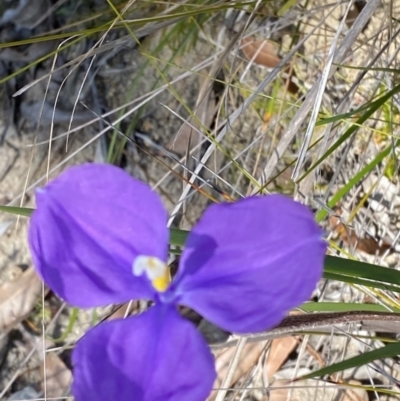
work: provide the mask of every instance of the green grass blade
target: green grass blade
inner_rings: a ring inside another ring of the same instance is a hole
[[[353,284],[360,285],[368,287],[382,289],[382,290],[391,291],[399,293],[400,291],[400,287],[384,283],[369,280],[361,278],[345,275],[325,272],[323,276],[326,279],[349,283],[349,284]]]
[[[383,161],[384,158],[388,156],[393,149],[400,145],[400,140],[397,140],[393,146],[391,145],[387,147],[376,156],[371,162],[366,165],[356,174],[348,181],[348,183],[338,190],[332,197],[327,204],[329,208],[333,208],[351,189],[369,173],[379,164]],[[315,219],[319,222],[321,221],[327,216],[328,212],[326,209],[323,209],[318,212]]]
[[[178,246],[183,247],[186,241],[189,231],[182,230],[174,228],[170,228],[170,244]],[[0,212],[2,212],[28,217],[29,217],[35,209],[29,208],[9,206],[0,206]]]
[[[0,206],[0,211],[3,212],[18,215],[28,217],[31,215],[34,209],[21,207],[7,206]]]
[[[363,262],[351,260],[333,256],[327,255],[325,259],[324,272],[324,278],[354,284],[396,292],[400,292],[400,271]],[[186,241],[189,232],[175,228],[170,229],[170,244],[173,245],[183,247]]]
[[[174,228],[170,228],[170,244],[173,245],[182,247],[184,246],[188,236],[189,232],[189,231],[182,230]]]
[[[359,107],[359,108],[343,114],[339,114],[328,118],[322,118],[317,122],[316,126],[324,125],[329,123],[338,122],[352,117],[364,111],[367,111],[357,120],[356,124],[361,124],[366,121],[369,117],[389,100],[400,91],[400,83],[392,89],[380,97]]]
[[[329,156],[341,145],[355,133],[364,122],[368,120],[371,116],[389,100],[400,91],[400,83],[390,91],[385,94],[376,100],[370,103],[366,106],[362,106],[363,108],[368,107],[364,114],[359,117],[355,123],[349,128],[346,131],[319,159],[300,177],[297,183],[303,179],[320,164]],[[340,120],[347,117],[347,113],[342,115],[334,116],[334,117],[322,120],[318,125],[334,122]]]
[[[328,279],[332,279],[349,283],[362,285],[389,290],[396,292],[400,292],[400,271],[362,262],[336,257],[327,255],[325,259],[324,277]],[[175,246],[184,247],[189,232],[175,228],[170,228],[170,244]],[[34,210],[30,208],[26,208],[9,206],[0,206],[0,211],[27,217],[29,217]]]
[[[325,273],[333,273],[355,277],[361,277],[367,279],[374,280],[378,282],[383,282],[396,285],[400,285],[400,271],[363,262],[331,256],[327,255],[325,259]]]
[[[67,327],[60,337],[56,338],[49,337],[52,341],[57,342],[64,342],[68,336],[72,331],[77,320],[78,316],[79,309],[75,307],[71,308],[71,313]]]
[[[299,377],[295,380],[301,380],[328,375],[341,371],[368,364],[376,360],[387,358],[394,357],[400,354],[400,343],[396,342],[375,350],[367,352],[357,356],[321,369],[307,375]]]
[[[344,312],[357,311],[380,312],[388,312],[388,309],[381,305],[374,304],[356,303],[334,302],[307,302],[298,308],[306,312]],[[394,312],[400,311],[399,309]]]

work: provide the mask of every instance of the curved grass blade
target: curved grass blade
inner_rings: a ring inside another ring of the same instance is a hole
[[[0,211],[3,212],[18,215],[28,217],[31,215],[34,209],[21,207],[7,206],[0,206]]]
[[[344,312],[357,311],[380,312],[388,312],[387,308],[381,305],[375,304],[357,303],[335,302],[306,302],[298,308],[306,312]],[[400,309],[393,312],[400,312]]]
[[[400,83],[392,89],[380,97],[373,101],[365,104],[356,109],[346,113],[341,114],[326,118],[322,118],[315,124],[318,126],[323,125],[334,122],[338,122],[352,117],[364,111],[367,111],[357,120],[356,124],[360,124],[365,121],[387,101],[389,100],[400,91]]]
[[[50,337],[48,338],[54,342],[64,342],[71,332],[73,331],[75,323],[76,323],[78,316],[79,309],[75,307],[71,308],[71,314],[68,323],[67,327],[64,331],[59,337],[55,338]]]
[[[329,156],[341,145],[354,134],[355,134],[361,125],[366,121],[381,107],[389,100],[400,91],[400,83],[391,90],[376,100],[372,102],[367,105],[368,109],[357,120],[351,127],[347,129],[345,133],[310,167],[296,182],[297,184],[303,179],[320,164]],[[329,119],[325,119],[317,125],[321,125],[323,124],[332,122],[346,118],[346,114],[343,115],[335,116]]]
[[[334,194],[328,202],[327,205],[329,208],[333,208],[351,189],[378,165],[382,162],[384,158],[388,156],[392,150],[400,145],[400,140],[396,140],[394,144],[387,147],[376,156],[371,162],[366,165],[356,174],[341,188]],[[328,214],[328,211],[325,209],[321,209],[316,215],[316,220],[319,222],[323,220]]]
[[[185,243],[189,233],[189,231],[182,230],[174,228],[170,228],[170,245],[173,245],[183,247]]]
[[[324,274],[324,278],[355,284],[364,285],[370,287],[379,288],[396,292],[400,292],[400,271],[362,262],[327,255],[325,259]],[[184,247],[189,232],[175,228],[170,228],[170,244],[175,246]],[[29,217],[34,209],[21,207],[5,206],[0,206],[0,211],[27,217]]]
[[[325,259],[325,267],[324,269],[325,273],[331,273],[350,276],[359,278],[359,277],[389,284],[400,285],[400,271],[376,265],[358,261],[327,255]]]
[[[400,293],[400,286],[397,286],[370,280],[351,276],[339,274],[331,273],[327,273],[325,272],[323,276],[326,279],[349,283],[349,284],[365,286],[366,287],[377,288],[383,290],[395,292]]]
[[[296,378],[295,381],[328,375],[341,371],[368,364],[376,360],[394,357],[400,354],[400,342],[396,342],[372,351],[366,352],[360,355],[318,370],[312,373]]]
[[[355,284],[397,292],[400,292],[400,271],[363,262],[351,260],[333,256],[327,255],[325,259],[324,272],[324,278]],[[170,228],[170,244],[173,245],[183,247],[186,241],[189,232],[175,228]]]
[[[182,230],[174,228],[170,228],[170,244],[173,245],[183,247],[185,243],[189,233],[189,231]],[[30,208],[10,206],[6,206],[0,205],[0,212],[2,212],[28,217],[31,215],[34,209]]]

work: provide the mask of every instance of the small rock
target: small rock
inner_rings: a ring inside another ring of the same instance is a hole
[[[27,400],[33,400],[39,398],[40,394],[32,387],[28,386],[23,389],[15,393],[10,397],[6,400],[8,401]]]

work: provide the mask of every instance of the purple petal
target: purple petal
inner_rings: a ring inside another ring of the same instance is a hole
[[[271,195],[262,197],[254,197],[229,204],[212,205],[206,212],[190,234],[180,262],[180,269],[169,292],[175,292],[176,301],[192,308],[215,324],[226,330],[241,333],[260,331],[272,327],[280,322],[287,312],[308,299],[322,275],[324,258],[327,246],[323,240],[321,230],[315,222],[312,214],[307,207],[281,195]]]
[[[162,260],[167,258],[168,231],[166,227],[167,215],[159,197],[146,184],[134,179],[121,169],[105,164],[86,164],[81,166],[70,168],[43,189],[38,190],[36,194],[37,208],[31,218],[29,230],[29,242],[35,266],[42,278],[50,288],[69,303],[81,307],[91,307],[113,303],[120,303],[133,299],[144,298],[153,299],[155,291],[146,276],[134,277],[132,270],[133,261],[139,255],[155,256]]]
[[[204,401],[211,391],[215,377],[214,359],[207,345],[199,332],[190,322],[183,319],[174,308],[169,305],[159,304],[139,316],[103,323],[88,332],[77,344],[73,353],[74,375],[73,392],[76,401],[94,400],[99,401],[133,400],[138,401],[178,401],[183,400]]]

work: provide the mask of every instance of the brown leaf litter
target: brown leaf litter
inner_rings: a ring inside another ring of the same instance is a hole
[[[7,332],[14,328],[16,324],[24,320],[34,308],[42,291],[42,283],[32,267],[30,267],[15,279],[11,281],[3,283],[0,287],[0,330],[2,333]]]

